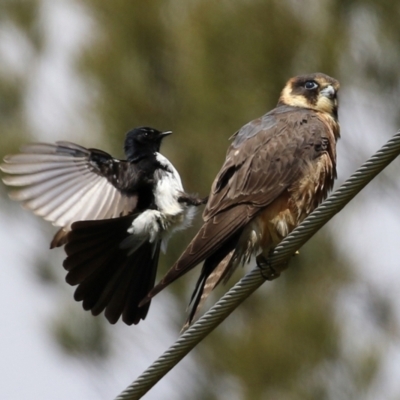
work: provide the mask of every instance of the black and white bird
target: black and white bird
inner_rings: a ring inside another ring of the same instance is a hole
[[[121,316],[127,325],[136,324],[147,315],[149,304],[139,307],[139,303],[154,286],[160,249],[164,251],[171,233],[189,226],[195,212],[195,207],[203,203],[200,199],[188,195],[184,192],[179,174],[169,160],[159,153],[162,139],[173,132],[162,132],[146,126],[130,130],[126,136],[124,148],[127,160],[119,160],[98,149],[90,149],[68,142],[30,144],[21,148],[20,154],[6,156],[0,168],[7,176],[3,178],[4,184],[19,188],[9,194],[11,199],[20,201],[24,207],[61,228],[51,241],[51,248],[65,245],[67,256],[63,265],[67,271],[66,280],[70,285],[78,285],[74,295],[75,300],[83,302],[83,308],[97,315],[103,312],[110,323],[116,323]]]

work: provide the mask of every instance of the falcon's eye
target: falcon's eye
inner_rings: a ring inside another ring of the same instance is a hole
[[[312,81],[307,81],[304,86],[307,90],[312,90],[317,88],[318,86],[316,82]]]

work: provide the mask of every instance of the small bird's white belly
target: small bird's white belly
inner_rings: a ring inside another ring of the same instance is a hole
[[[128,231],[132,236],[129,241],[133,247],[136,247],[137,240],[155,243],[159,240],[162,240],[162,250],[165,251],[169,239],[174,232],[184,229],[189,226],[195,214],[195,207],[179,202],[178,199],[184,191],[180,177],[177,171],[169,161],[157,152],[156,157],[159,163],[165,167],[156,171],[155,175],[156,183],[154,190],[154,198],[157,209],[152,209],[142,212],[133,222]],[[125,242],[124,246],[128,245]]]

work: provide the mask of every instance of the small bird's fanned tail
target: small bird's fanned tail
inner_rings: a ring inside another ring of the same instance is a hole
[[[128,216],[119,218],[103,220],[74,222],[72,229],[68,235],[65,250],[68,256],[64,262],[64,267],[68,272],[65,280],[72,285],[78,285],[74,296],[76,301],[83,301],[83,308],[91,311],[93,315],[97,315],[104,311],[109,322],[113,324],[117,322],[121,315],[124,322],[129,325],[138,323],[146,317],[150,304],[139,307],[139,302],[154,285],[161,241],[150,243],[146,240],[133,252],[129,252],[130,248],[122,248],[121,243],[129,236],[128,229],[137,216]]]
[[[57,248],[55,247],[60,247],[66,244],[67,240],[67,236],[69,231],[69,229],[62,228],[58,230],[54,236],[50,244],[50,249]]]

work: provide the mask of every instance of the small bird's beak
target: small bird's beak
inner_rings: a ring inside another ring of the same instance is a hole
[[[333,86],[332,85],[328,85],[328,86],[321,90],[320,94],[323,96],[328,98],[331,99],[335,98],[336,94],[336,92]]]
[[[164,131],[166,132],[161,132],[160,135],[162,137],[167,136],[173,133],[171,132],[173,131]]]

